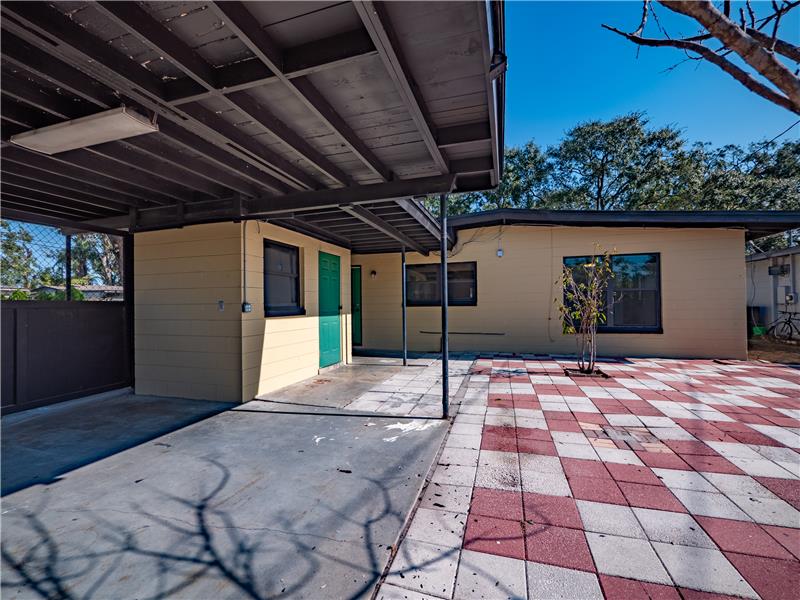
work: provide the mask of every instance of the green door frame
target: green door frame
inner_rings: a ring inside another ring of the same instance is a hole
[[[351,295],[352,343],[359,346],[363,344],[362,329],[362,270],[361,266],[351,266]]]
[[[320,251],[318,259],[319,304],[319,333],[320,355],[320,368],[332,365],[341,362],[341,264],[339,256]]]

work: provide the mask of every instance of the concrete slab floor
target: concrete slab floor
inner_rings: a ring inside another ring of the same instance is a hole
[[[160,403],[180,423],[185,412],[219,410],[201,402],[192,408],[184,401],[127,397],[114,401],[113,411],[97,405],[61,406],[59,411],[4,423],[4,476],[21,482],[28,461],[57,461],[73,452],[84,457],[83,465],[19,489],[3,498],[2,582],[4,598],[50,597],[147,598],[352,598],[370,596],[445,435],[446,421],[332,413],[322,408],[283,405],[253,401],[142,442],[136,422],[142,407]],[[65,436],[60,429],[87,420],[82,435]],[[15,438],[30,455],[14,460]],[[101,436],[89,425],[102,413]],[[88,450],[94,441],[99,447],[96,459]]]
[[[266,401],[337,408],[343,408],[371,389],[403,371],[402,360],[395,357],[368,357],[356,356],[351,364],[338,366],[306,380],[270,393],[261,395],[256,398]],[[413,358],[409,360],[409,369],[420,370],[432,363],[432,358]]]

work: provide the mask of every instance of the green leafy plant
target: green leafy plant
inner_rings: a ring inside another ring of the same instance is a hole
[[[575,335],[577,346],[577,365],[580,372],[586,374],[596,373],[597,343],[597,327],[606,321],[608,280],[614,276],[609,252],[596,245],[595,253],[583,264],[573,267],[564,265],[560,279],[555,283],[563,289],[563,297],[554,299],[562,319],[564,334]]]

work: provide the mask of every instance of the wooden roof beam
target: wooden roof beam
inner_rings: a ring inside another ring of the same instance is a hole
[[[75,67],[88,74],[103,85],[119,93],[119,102],[134,106],[141,106],[153,112],[202,142],[205,147],[212,146],[229,155],[234,164],[247,163],[250,168],[241,172],[261,188],[281,193],[287,192],[286,184],[273,177],[274,169],[250,154],[235,147],[232,141],[192,119],[184,113],[179,112],[179,107],[172,108],[165,97],[163,83],[158,77],[98,38],[88,34],[85,29],[55,9],[41,2],[20,2],[12,1],[0,3],[0,9],[4,17],[2,25],[4,34],[10,31],[41,51],[51,56],[57,64],[69,61],[69,68]],[[54,77],[59,71],[55,67],[49,73]],[[167,122],[163,121],[159,124],[163,132]],[[253,168],[261,172],[250,177]]]
[[[418,252],[426,256],[429,254],[428,250],[423,246],[399,230],[389,223],[363,207],[356,205],[341,205],[340,209],[384,234],[394,239],[407,248]]]
[[[361,28],[283,50],[284,74],[290,79],[345,65],[376,54],[377,52],[368,34]],[[182,78],[165,82],[167,97],[172,105],[178,105],[210,98],[217,92],[227,94],[277,82],[277,76],[257,57],[215,68],[217,88],[211,91],[199,85],[190,77]]]
[[[118,25],[161,54],[199,84],[234,107],[238,107],[237,103],[221,94],[216,93],[216,77],[213,67],[191,48],[134,2],[98,2],[95,6]],[[286,159],[240,131],[231,123],[195,103],[183,106],[182,110],[208,127],[221,133],[274,168],[274,175],[294,188],[318,189],[319,183],[307,173]],[[325,159],[303,141],[299,142],[310,156],[304,155],[285,138],[298,142],[299,138],[284,125],[279,130],[284,136],[277,135],[276,128],[265,127],[269,120],[247,115],[253,118],[279,140],[315,166],[314,158]]]
[[[306,76],[290,78],[285,73],[285,58],[281,50],[258,24],[256,20],[242,2],[234,1],[214,2],[208,4],[221,18],[225,19],[227,25],[258,59],[262,61],[275,75],[278,80],[290,89],[301,102],[320,120],[335,133],[356,156],[371,170],[386,182],[394,178],[391,172],[366,145],[327,101]]]
[[[383,6],[370,0],[363,0],[352,3],[371,37],[386,69],[396,88],[406,108],[411,116],[434,163],[441,173],[451,172],[447,158],[441,148],[437,145],[436,132],[421,93],[413,78],[387,14]]]

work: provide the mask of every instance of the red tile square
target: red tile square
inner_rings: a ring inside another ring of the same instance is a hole
[[[683,459],[674,453],[656,452],[643,452],[637,451],[636,454],[649,468],[662,468],[680,470],[693,470]]]
[[[649,600],[649,596],[638,581],[600,574],[599,578],[605,600]]]
[[[522,522],[495,518],[479,515],[470,514],[468,518],[463,547],[465,549],[524,560],[525,556],[525,541]]]
[[[718,456],[719,454],[709,446],[701,441],[679,440],[664,440],[664,444],[676,453],[681,455],[686,454],[697,455]]]
[[[680,595],[677,589],[671,586],[647,582],[640,582],[642,586],[648,594],[648,597],[652,600],[680,600]]]
[[[584,533],[579,530],[540,524],[525,523],[525,544],[527,560],[572,569],[594,572],[595,568]]]
[[[737,422],[717,421],[712,421],[711,423],[720,430],[726,432],[745,432],[754,431],[749,427],[746,424]]]
[[[547,410],[543,411],[544,418],[548,421],[575,421],[575,419],[571,412],[565,411],[552,411]]]
[[[525,520],[539,524],[552,525],[577,529],[582,529],[583,525],[574,498],[531,493],[523,493],[522,499]]]
[[[516,432],[518,438],[545,441],[551,441],[552,437],[549,431],[544,429],[528,428],[523,428],[517,427]]]
[[[481,439],[481,450],[489,450],[509,452],[517,452],[517,441],[515,437],[507,438],[509,437],[502,437],[495,435],[483,435]]]
[[[493,435],[499,437],[515,438],[517,434],[515,427],[509,426],[484,425],[483,430],[483,435]]]
[[[647,403],[642,401],[623,401],[624,405],[628,408],[631,413],[637,416],[663,416],[663,413],[654,407]]]
[[[678,588],[680,594],[684,600],[741,600],[737,597],[729,596],[730,595],[719,594],[684,588]]]
[[[796,600],[798,592],[797,584],[800,579],[800,562],[790,561],[725,552],[726,557],[760,596],[766,600]]]
[[[724,551],[789,560],[794,559],[790,553],[757,524],[749,522],[701,516],[694,517],[717,545]]]
[[[557,456],[556,448],[554,443],[549,441],[543,441],[525,438],[518,438],[517,441],[518,452],[522,453],[546,455],[551,456]]]
[[[756,414],[740,413],[736,417],[740,422],[750,424],[754,424],[771,425],[770,421],[765,418],[761,416]]]
[[[741,443],[759,445],[781,447],[783,444],[757,431],[751,431],[749,432],[734,432],[730,433],[731,436]]]
[[[567,478],[580,477],[586,477],[611,478],[603,463],[599,461],[570,458],[561,457],[561,462]]]
[[[599,425],[607,425],[608,423],[607,419],[603,415],[598,413],[578,412],[573,412],[574,416],[578,422],[598,424]]]
[[[680,600],[680,596],[676,588],[670,586],[633,580],[624,578],[606,575],[600,575],[599,577],[603,592],[606,600]]]
[[[768,420],[777,425],[783,427],[787,427],[796,428],[800,427],[800,420],[789,417],[768,417]]]
[[[568,479],[574,498],[578,499],[622,505],[626,504],[625,498],[621,492],[619,487],[612,479],[608,478],[573,477]]]
[[[664,485],[653,472],[649,467],[644,466],[615,463],[606,463],[606,467],[614,480],[619,481],[639,483],[651,485]]]
[[[716,456],[694,455],[684,454],[681,458],[697,471],[730,474],[744,475],[743,471],[722,456]]]
[[[664,486],[655,486],[626,482],[620,482],[619,487],[630,505],[636,507],[687,513],[687,511],[675,496]]]
[[[514,492],[501,490],[476,487],[473,491],[472,501],[470,507],[470,515],[479,515],[502,519],[519,521],[523,520],[522,494],[518,492]]]
[[[546,423],[551,431],[574,432],[579,433],[582,431],[578,422],[577,421],[559,420],[552,420],[548,418]]]
[[[800,480],[787,479],[767,477],[755,477],[756,480],[776,495],[800,511]]]
[[[800,560],[800,530],[791,528],[768,525],[762,525],[763,529],[799,560]]]

